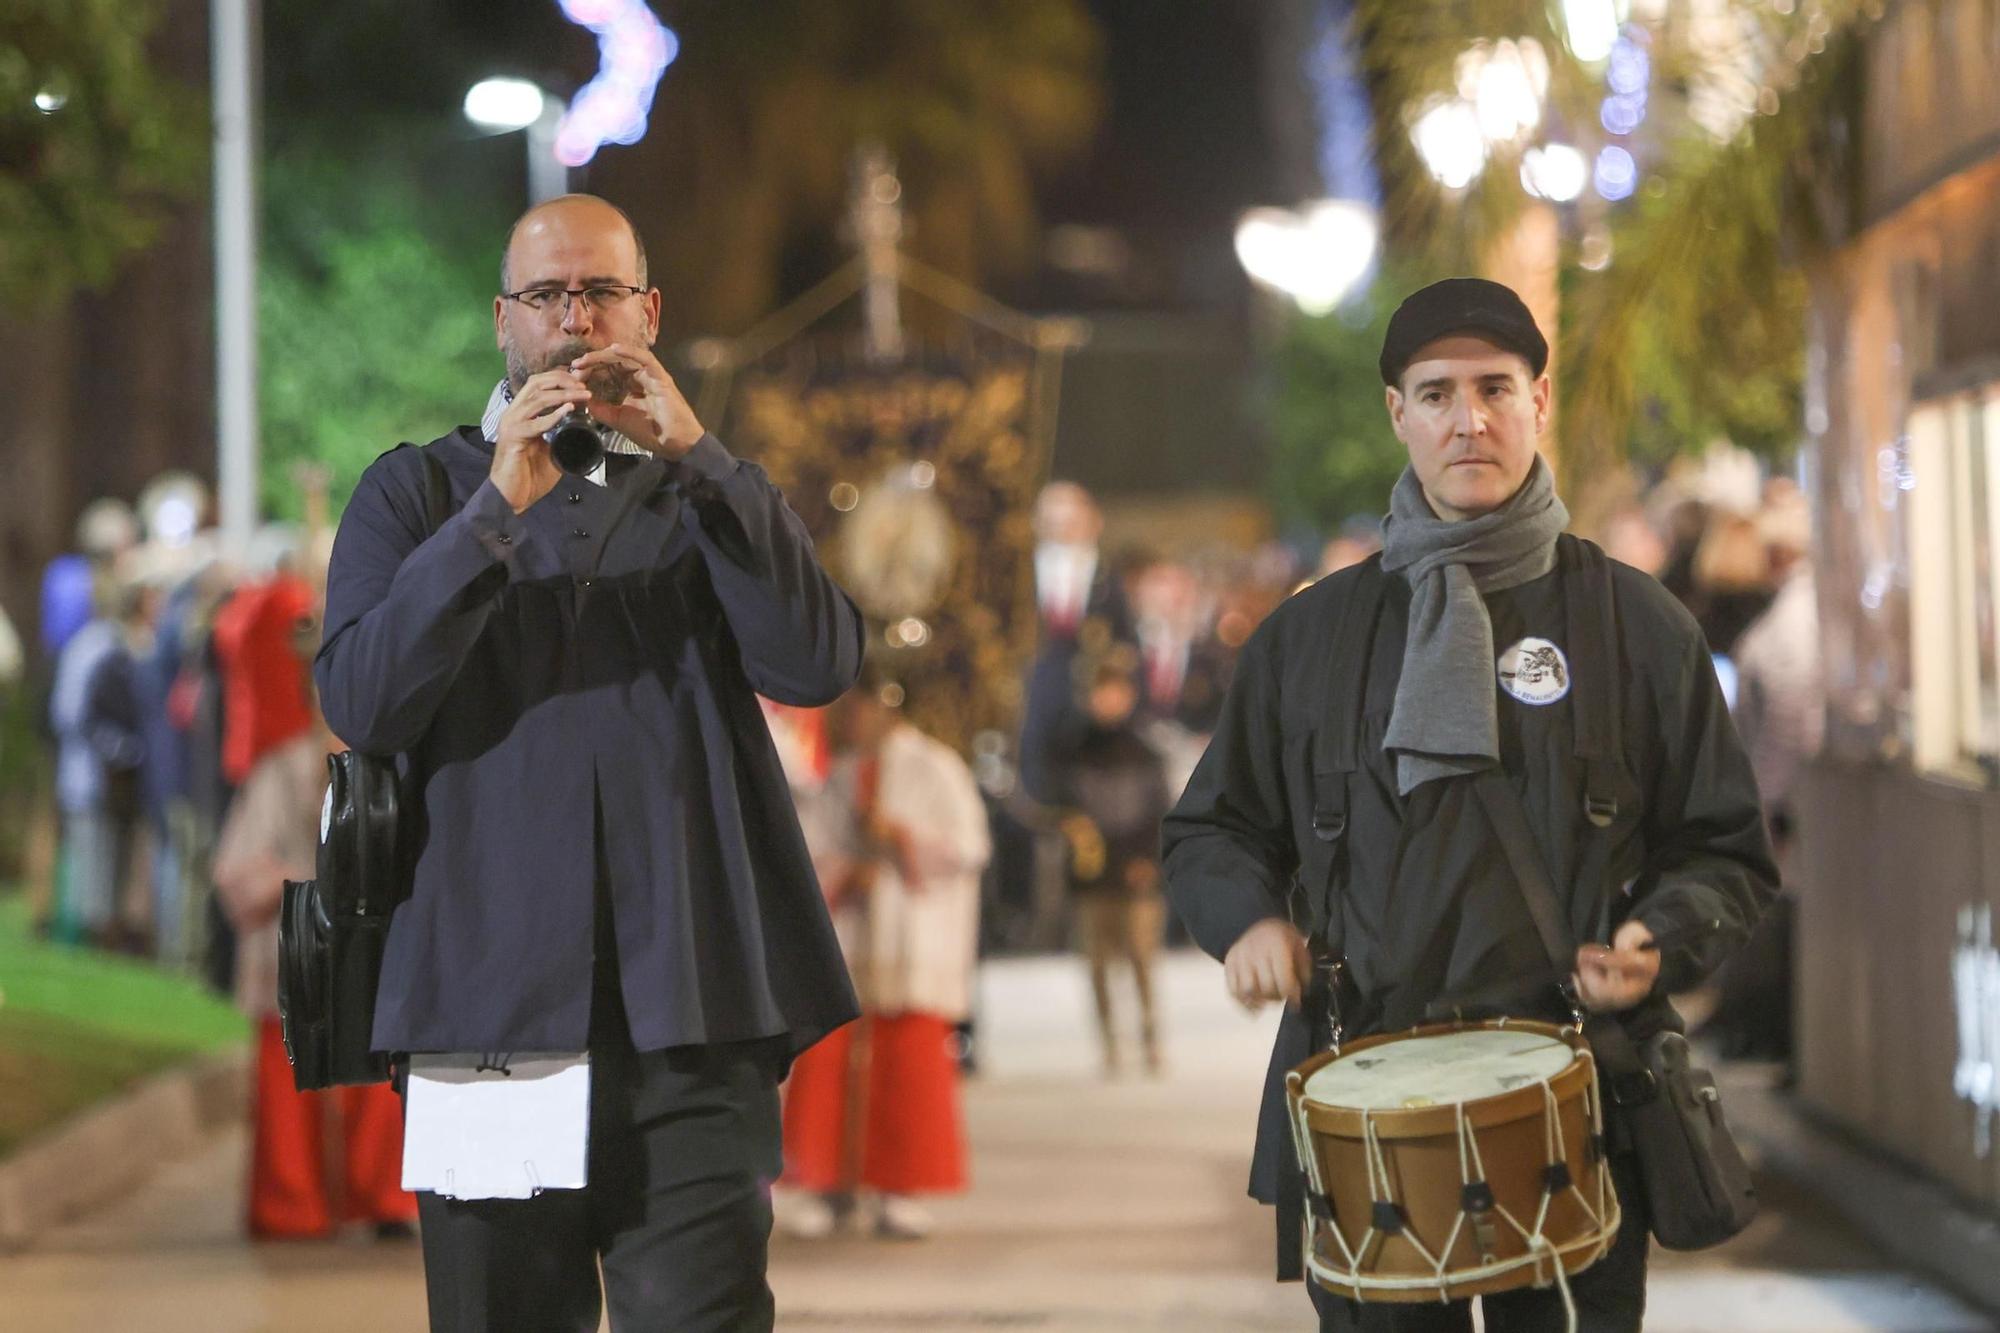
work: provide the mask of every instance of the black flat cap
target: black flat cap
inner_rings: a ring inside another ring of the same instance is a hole
[[[1378,364],[1385,384],[1395,385],[1417,352],[1433,341],[1452,334],[1473,333],[1525,358],[1533,376],[1540,377],[1548,362],[1548,346],[1530,311],[1512,288],[1482,278],[1462,277],[1443,280],[1421,289],[1404,300],[1390,320]]]

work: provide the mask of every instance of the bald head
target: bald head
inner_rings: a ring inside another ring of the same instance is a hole
[[[501,292],[515,290],[514,281],[523,273],[515,258],[524,241],[546,241],[552,234],[618,232],[629,241],[629,254],[622,252],[623,241],[616,242],[622,257],[630,261],[631,278],[618,278],[642,288],[649,286],[645,246],[635,223],[621,208],[597,196],[579,193],[560,196],[535,205],[522,215],[510,230],[500,266]]]

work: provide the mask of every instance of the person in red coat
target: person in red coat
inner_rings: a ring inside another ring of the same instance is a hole
[[[309,879],[315,872],[321,804],[327,781],[326,756],[341,747],[312,708],[307,730],[271,748],[252,766],[232,805],[218,840],[212,871],[217,893],[239,937],[236,992],[239,1005],[256,1026],[248,1231],[259,1239],[307,1238],[327,1235],[341,1222],[370,1223],[383,1238],[409,1235],[418,1210],[415,1196],[401,1188],[403,1126],[401,1101],[389,1084],[343,1087],[323,1094],[296,1091],[277,1013],[278,915],[285,879]],[[338,1191],[329,1176],[323,1145],[330,1099],[342,1129],[344,1170]],[[303,679],[307,664],[287,645],[296,678]]]

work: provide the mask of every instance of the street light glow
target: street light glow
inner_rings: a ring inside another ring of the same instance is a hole
[[[1539,43],[1529,38],[1477,44],[1459,57],[1456,72],[1460,97],[1476,109],[1479,131],[1488,144],[1514,142],[1540,123],[1549,77],[1548,60]]]
[[[1242,217],[1234,239],[1239,261],[1254,280],[1286,295],[1305,313],[1318,316],[1334,310],[1368,271],[1375,258],[1378,225],[1370,208],[1350,200],[1326,200],[1298,212],[1275,208],[1254,209]]]
[[[1608,58],[1619,33],[1619,18],[1614,0],[1564,0],[1563,8],[1565,33],[1568,46],[1575,57],[1585,63],[1595,63]]]
[[[463,110],[467,119],[477,126],[496,132],[520,130],[534,124],[543,113],[545,102],[543,91],[533,82],[516,78],[488,78],[474,85],[465,96]]]
[[[1420,116],[1412,127],[1412,139],[1432,176],[1448,189],[1461,189],[1470,183],[1484,167],[1487,149],[1477,112],[1471,104],[1461,99],[1439,101]]]
[[[1589,166],[1582,153],[1570,145],[1555,143],[1529,149],[1523,156],[1521,174],[1522,186],[1532,195],[1559,203],[1568,203],[1580,195],[1589,179]]]

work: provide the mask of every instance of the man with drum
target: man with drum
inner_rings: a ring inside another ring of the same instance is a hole
[[[1164,830],[1168,892],[1197,941],[1223,963],[1230,993],[1248,1008],[1286,1001],[1263,1099],[1251,1180],[1252,1196],[1278,1206],[1279,1278],[1302,1277],[1304,1192],[1283,1090],[1286,1073],[1331,1042],[1443,1020],[1500,1016],[1568,1023],[1576,1010],[1617,1014],[1634,1041],[1680,1024],[1666,997],[1710,974],[1745,937],[1777,887],[1754,783],[1695,622],[1654,580],[1561,534],[1569,517],[1536,446],[1551,413],[1547,343],[1518,295],[1497,283],[1459,277],[1417,291],[1393,315],[1380,358],[1390,423],[1411,461],[1393,491],[1381,558],[1327,577],[1279,607],[1246,644],[1214,739]],[[1613,1104],[1605,1142],[1625,1219],[1607,1253],[1566,1282],[1482,1297],[1487,1330],[1564,1328],[1569,1301],[1583,1330],[1638,1330],[1643,1320],[1647,1205]],[[1575,939],[1582,940],[1564,993],[1509,855],[1491,794],[1496,773],[1512,788]],[[1313,1285],[1322,1329],[1471,1329],[1469,1300],[1392,1304],[1343,1300]],[[1584,568],[1593,568],[1608,606],[1592,617]]]

